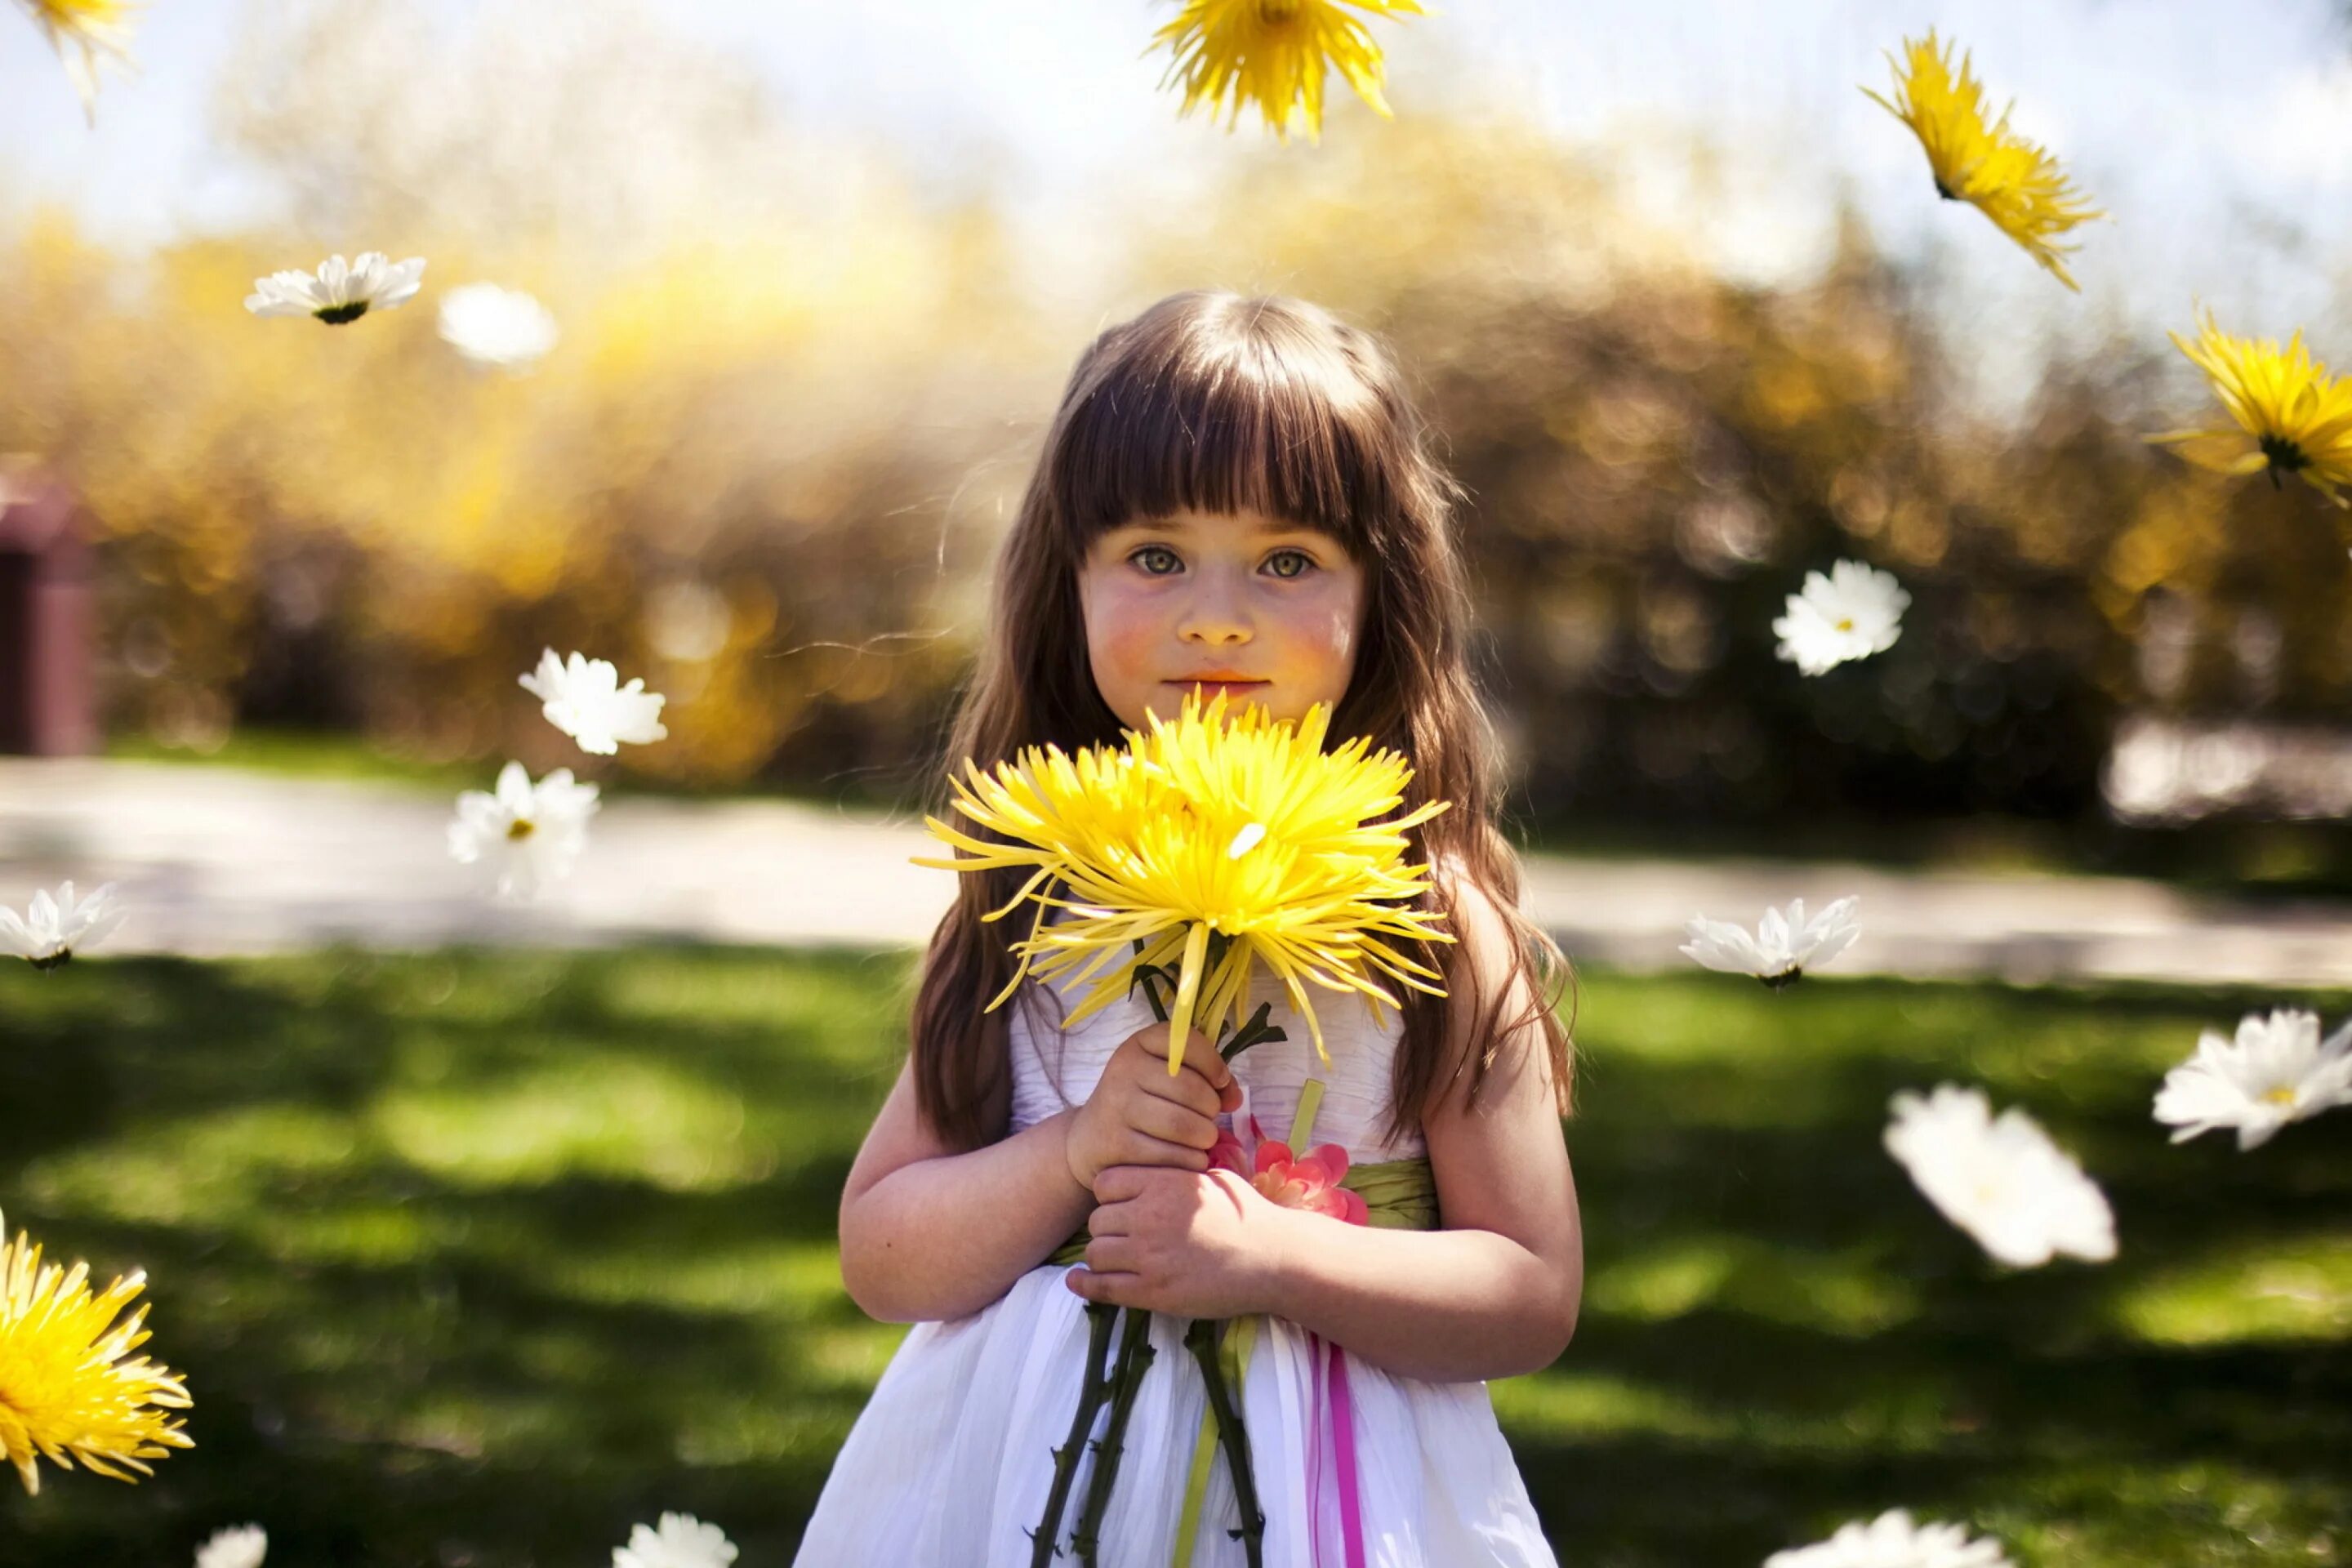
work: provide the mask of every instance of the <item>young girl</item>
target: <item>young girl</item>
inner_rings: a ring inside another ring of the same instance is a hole
[[[1151,1348],[1097,1541],[1099,1568],[1240,1568],[1236,1495],[1222,1463],[1188,1501],[1207,1387],[1181,1341],[1188,1321],[1263,1315],[1240,1384],[1268,1568],[1459,1568],[1553,1563],[1482,1382],[1548,1366],[1570,1341],[1582,1288],[1579,1214],[1559,1119],[1568,1104],[1568,1039],[1551,1005],[1559,954],[1517,910],[1517,859],[1496,828],[1488,731],[1465,667],[1466,604],[1444,477],[1380,347],[1309,304],[1197,292],[1173,297],[1100,336],[1078,363],[999,562],[990,641],[951,751],[988,767],[1028,745],[1113,743],[1195,692],[1264,704],[1277,720],[1334,703],[1332,732],[1402,750],[1416,771],[1404,809],[1434,798],[1453,806],[1412,832],[1457,944],[1428,947],[1448,991],[1374,1017],[1356,998],[1317,992],[1328,1065],[1263,969],[1256,992],[1288,1035],[1225,1061],[1196,1044],[1170,1076],[1167,1035],[1139,994],[1067,1029],[1058,1023],[1078,998],[1037,983],[992,1014],[1026,921],[982,921],[1018,887],[1019,872],[965,874],[930,946],[914,1012],[912,1054],[850,1172],[839,1217],[843,1273],[853,1300],[877,1319],[915,1323],[839,1456],[796,1559],[805,1568],[1027,1568],[1080,1394],[1093,1301],[1151,1311]],[[1310,1076],[1324,1082],[1307,1142],[1341,1144],[1351,1162],[1433,1175],[1437,1215],[1364,1225],[1275,1202],[1207,1152],[1235,1133],[1283,1138]],[[1048,1261],[1073,1232],[1090,1233],[1081,1268]],[[1075,1500],[1051,1546],[1069,1563]]]

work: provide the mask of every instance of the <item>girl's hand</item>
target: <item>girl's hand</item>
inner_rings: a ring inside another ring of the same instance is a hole
[[[1099,1204],[1090,1219],[1086,1267],[1066,1272],[1066,1285],[1087,1300],[1195,1318],[1225,1318],[1269,1310],[1289,1226],[1331,1222],[1322,1216],[1286,1210],[1264,1197],[1242,1176],[1223,1167],[1204,1173],[1117,1165],[1103,1172],[1094,1187]]]
[[[1136,1032],[1116,1047],[1088,1100],[1075,1111],[1066,1133],[1066,1160],[1072,1175],[1082,1187],[1094,1188],[1102,1171],[1116,1166],[1160,1166],[1194,1172],[1204,1170],[1217,1135],[1216,1114],[1240,1106],[1240,1091],[1224,1059],[1197,1040],[1176,1075],[1168,1073],[1169,1026],[1156,1024]]]

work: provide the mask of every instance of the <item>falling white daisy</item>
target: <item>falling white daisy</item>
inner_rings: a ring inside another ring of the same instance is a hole
[[[616,668],[610,661],[587,658],[576,650],[564,661],[547,647],[535,671],[519,678],[520,685],[542,700],[545,718],[590,753],[614,755],[619,742],[646,743],[664,739],[667,731],[658,720],[666,697],[645,691],[642,678],[633,678],[625,688],[619,684]]]
[[[1685,929],[1686,942],[1678,951],[1713,970],[1752,975],[1777,991],[1797,981],[1807,968],[1816,967],[1843,952],[1859,936],[1859,925],[1851,918],[1858,897],[1850,896],[1834,900],[1808,921],[1802,899],[1791,900],[1785,913],[1778,908],[1767,909],[1753,937],[1740,925],[1694,916]]]
[[[527,292],[507,289],[492,282],[474,282],[450,290],[440,299],[438,334],[471,362],[519,373],[533,367],[555,344],[561,335],[555,319],[539,300]]]
[[[1808,573],[1801,593],[1788,596],[1785,614],[1771,624],[1779,638],[1778,658],[1794,663],[1807,676],[1817,676],[1843,663],[1889,649],[1900,637],[1900,618],[1911,597],[1892,575],[1854,561],[1835,562],[1830,574]]]
[[[34,892],[25,916],[0,906],[0,952],[28,959],[36,969],[47,971],[66,963],[79,951],[102,940],[118,928],[128,913],[112,899],[116,884],[110,882],[100,886],[85,899],[78,899],[73,881],[61,882],[54,895],[45,889]]]
[[[1775,1552],[1766,1560],[1765,1568],[2011,1568],[2000,1542],[1990,1538],[1970,1540],[1962,1526],[1944,1524],[1915,1524],[1907,1511],[1897,1508],[1865,1524],[1856,1521],[1840,1527],[1828,1542]]]
[[[660,1518],[658,1530],[640,1523],[635,1526],[628,1543],[614,1551],[613,1568],[726,1568],[735,1561],[739,1552],[719,1527],[700,1521],[691,1515],[666,1511]]]
[[[2234,1040],[2210,1029],[2202,1034],[2196,1055],[2169,1070],[2155,1100],[2155,1119],[2176,1127],[2171,1142],[2179,1142],[2214,1129],[2235,1128],[2241,1152],[2261,1146],[2286,1124],[2352,1102],[2352,1022],[2322,1041],[2319,1016],[2311,1011],[2284,1009],[2242,1018]]]
[[[260,1568],[267,1554],[267,1532],[257,1525],[249,1524],[218,1531],[196,1551],[194,1568]]]
[[[557,768],[534,785],[521,763],[510,761],[502,768],[494,793],[466,791],[460,795],[447,834],[449,852],[460,863],[481,866],[499,898],[535,899],[545,887],[566,877],[585,841],[587,821],[599,808],[597,785],[574,782],[569,769]]]
[[[297,269],[280,271],[255,280],[256,292],[247,298],[245,307],[258,317],[313,316],[325,323],[338,325],[352,321],[372,310],[391,310],[405,303],[418,292],[426,263],[424,258],[412,258],[394,264],[382,252],[366,252],[348,265],[339,253],[323,261],[315,275]]]
[[[2026,1112],[2013,1106],[1994,1119],[1983,1092],[1945,1083],[1925,1099],[1906,1090],[1894,1095],[1885,1146],[1937,1208],[2000,1261],[2019,1268],[2042,1265],[2057,1252],[2100,1262],[2116,1255],[2113,1215],[2105,1194]]]

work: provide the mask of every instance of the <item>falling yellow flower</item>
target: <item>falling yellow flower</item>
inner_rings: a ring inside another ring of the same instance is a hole
[[[2205,374],[2235,423],[2234,427],[2167,432],[2147,437],[2148,441],[2175,446],[2189,461],[2226,473],[2243,475],[2267,469],[2275,487],[2289,474],[2298,474],[2340,508],[2348,504],[2338,487],[2352,486],[2352,378],[2335,377],[2308,353],[2297,331],[2283,353],[2274,340],[2237,339],[2220,331],[2210,310],[2202,312],[2199,338],[2193,344],[2173,332],[2172,341]]]
[[[1294,122],[1302,124],[1310,140],[1320,136],[1327,67],[1335,66],[1363,101],[1383,116],[1391,114],[1383,94],[1385,73],[1381,51],[1356,11],[1386,17],[1424,14],[1417,0],[1185,0],[1180,14],[1155,35],[1151,47],[1167,47],[1173,58],[1161,86],[1181,79],[1185,93],[1181,113],[1207,102],[1213,117],[1223,112],[1232,130],[1245,103],[1256,103],[1268,126],[1286,142]]]
[[[138,7],[125,0],[21,0],[58,56],[87,111],[94,115],[99,58],[102,54],[130,64],[131,17]]]
[[[15,1465],[28,1493],[38,1492],[37,1457],[70,1469],[75,1460],[97,1473],[131,1482],[125,1468],[152,1476],[146,1461],[194,1444],[158,1407],[185,1409],[192,1405],[180,1376],[145,1358],[121,1359],[147,1340],[144,1304],[119,1325],[113,1320],[143,1287],[143,1274],[133,1272],[93,1298],[85,1264],[42,1266],[40,1249],[24,1231],[10,1244],[0,1222],[0,1455]]]
[[[1189,1029],[1197,1026],[1213,1043],[1242,1005],[1261,959],[1280,979],[1327,1060],[1320,1027],[1302,981],[1394,1006],[1384,979],[1438,994],[1437,973],[1393,950],[1382,938],[1449,942],[1434,913],[1406,906],[1428,888],[1427,867],[1402,863],[1406,829],[1446,809],[1441,801],[1385,822],[1370,820],[1399,806],[1412,773],[1402,756],[1360,738],[1324,752],[1329,710],[1319,704],[1294,726],[1251,704],[1228,723],[1222,694],[1204,709],[1189,697],[1173,724],[1152,716],[1149,733],[1129,731],[1124,747],[1091,747],[1072,759],[1056,748],[1033,748],[988,774],[971,763],[955,784],[958,807],[970,822],[1011,842],[986,842],[928,818],[933,835],[967,853],[952,860],[919,862],[967,872],[1024,867],[1033,873],[1016,896],[987,918],[999,919],[1027,900],[1039,906],[1031,935],[1013,948],[1020,963],[1013,981],[989,1005],[1001,1005],[1029,973],[1093,984],[1067,1021],[1076,1024],[1125,994],[1139,967],[1174,970],[1178,981],[1171,1017],[1170,1072],[1179,1070]]]
[[[2051,239],[2105,214],[2091,208],[2083,194],[2073,189],[2054,159],[2035,143],[2010,132],[2007,108],[1990,126],[1986,123],[1982,87],[1971,74],[1969,57],[1963,56],[1955,77],[1949,44],[1939,47],[1932,28],[1924,41],[1904,40],[1908,68],[1888,56],[1897,100],[1892,101],[1865,87],[1864,92],[1913,129],[1927,153],[1937,193],[1946,199],[1970,202],[2070,289],[2078,288],[2059,257],[2080,247],[2054,245]]]

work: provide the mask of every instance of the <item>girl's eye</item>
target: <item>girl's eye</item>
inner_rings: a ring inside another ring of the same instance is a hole
[[[1266,567],[1277,577],[1288,579],[1302,575],[1314,565],[1313,559],[1302,551],[1286,549],[1275,552],[1266,562]]]
[[[1173,551],[1163,545],[1147,545],[1132,552],[1129,559],[1149,575],[1168,575],[1180,569],[1181,563]]]

